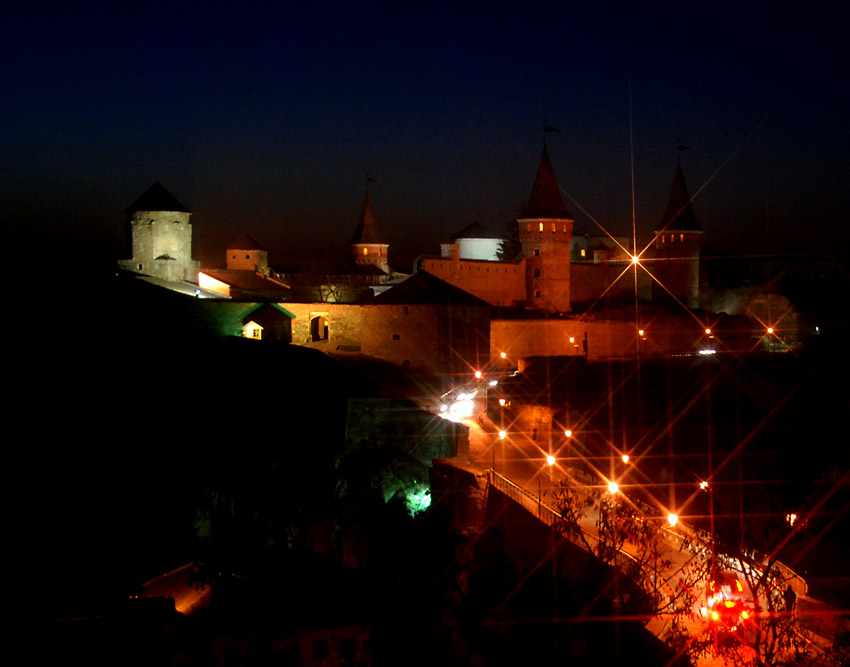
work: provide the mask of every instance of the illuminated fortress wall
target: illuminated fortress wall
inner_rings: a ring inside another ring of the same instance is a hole
[[[465,305],[434,304],[420,305],[367,305],[363,306],[362,353],[418,370],[440,373],[469,373],[477,363],[486,363],[489,353],[489,334],[490,308]]]
[[[317,302],[311,303],[287,303],[280,305],[296,316],[292,323],[292,343],[316,347],[323,346],[331,350],[336,349],[338,345],[349,346],[359,346],[361,342],[362,320],[362,309],[360,305]],[[323,338],[325,324],[327,324],[327,338]]]
[[[514,263],[467,260],[460,259],[456,256],[452,258],[425,258],[421,260],[420,269],[495,306],[509,306],[522,305],[526,297],[526,273],[525,260]]]

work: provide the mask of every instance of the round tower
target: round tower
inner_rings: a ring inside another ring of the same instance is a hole
[[[352,249],[354,262],[359,266],[376,266],[386,273],[389,273],[388,258],[388,245],[382,238],[374,212],[369,191],[367,190],[359,222],[354,234],[349,244]]]
[[[651,263],[651,271],[661,285],[653,283],[653,301],[662,301],[672,297],[691,309],[699,307],[700,285],[700,255],[702,244],[703,231],[695,219],[681,165],[679,160],[673,183],[670,198],[661,221],[655,230],[654,254],[656,259]]]
[[[553,313],[570,311],[570,252],[574,219],[565,206],[544,140],[543,150],[530,197],[517,220],[519,237],[522,248],[522,254],[526,261],[526,307]]]

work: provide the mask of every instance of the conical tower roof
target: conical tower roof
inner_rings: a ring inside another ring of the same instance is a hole
[[[543,150],[529,200],[521,212],[520,218],[543,218],[574,219],[566,208],[549,156],[545,141],[544,142]]]
[[[129,214],[140,211],[148,211],[191,212],[180,202],[163,186],[159,182],[155,182],[143,195],[124,210]]]
[[[267,250],[247,233],[244,233],[228,245],[227,250]]]
[[[659,233],[663,231],[703,231],[696,221],[694,216],[690,198],[680,161],[679,161],[673,183],[670,198],[663,216],[655,232]]]
[[[349,245],[360,244],[386,244],[381,235],[374,212],[369,192],[367,191],[358,225]]]

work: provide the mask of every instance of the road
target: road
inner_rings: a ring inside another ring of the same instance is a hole
[[[541,507],[554,504],[554,494],[564,478],[570,478],[573,487],[585,498],[596,497],[597,502],[586,508],[580,527],[592,542],[598,532],[599,512],[598,499],[605,496],[604,481],[586,477],[570,466],[568,460],[557,460],[551,465],[547,463],[548,450],[527,438],[498,437],[498,428],[481,409],[475,416],[459,420],[469,428],[469,464],[482,470],[493,469],[526,492],[521,503],[542,518]],[[662,538],[655,558],[670,562],[662,574],[658,589],[670,604],[669,612],[685,612],[675,614],[691,636],[712,631],[704,616],[705,592],[712,555],[710,540],[683,522],[677,522],[675,528],[664,526],[660,532]],[[799,639],[820,656],[832,643],[832,638],[801,629]],[[675,617],[673,613],[664,613],[650,619],[645,627],[659,637],[664,637]],[[629,556],[641,559],[641,547],[627,542],[622,549]],[[799,594],[798,609],[809,607],[809,601]],[[646,520],[665,521],[664,517],[646,515]],[[690,595],[682,593],[681,583],[688,583]],[[794,585],[805,591],[805,583],[801,580]],[[752,597],[744,597],[747,605],[753,607]],[[742,642],[742,650],[747,651],[747,642]],[[761,601],[760,608],[767,608],[765,601]],[[715,664],[708,658],[705,665]]]

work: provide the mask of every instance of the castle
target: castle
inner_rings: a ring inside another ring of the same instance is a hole
[[[128,271],[194,289],[194,296],[243,302],[254,309],[260,303],[276,303],[290,321],[285,333],[277,322],[278,339],[332,351],[357,351],[415,368],[437,367],[460,372],[504,356],[514,360],[538,356],[582,355],[590,359],[689,352],[715,343],[717,334],[688,312],[705,304],[704,275],[700,265],[703,232],[695,218],[680,162],[677,166],[667,207],[645,252],[635,251],[625,238],[573,236],[574,218],[565,205],[545,141],[529,197],[516,220],[514,244],[475,221],[442,244],[440,255],[417,257],[412,277],[390,269],[389,246],[380,229],[368,188],[350,246],[347,266],[277,273],[269,267],[267,251],[245,233],[227,248],[227,269],[200,269],[191,256],[191,213],[158,183],[127,209],[133,257],[118,264]],[[263,339],[263,332],[250,322],[243,322],[242,335]],[[749,333],[739,344],[751,345]],[[665,313],[660,305],[677,305]]]

